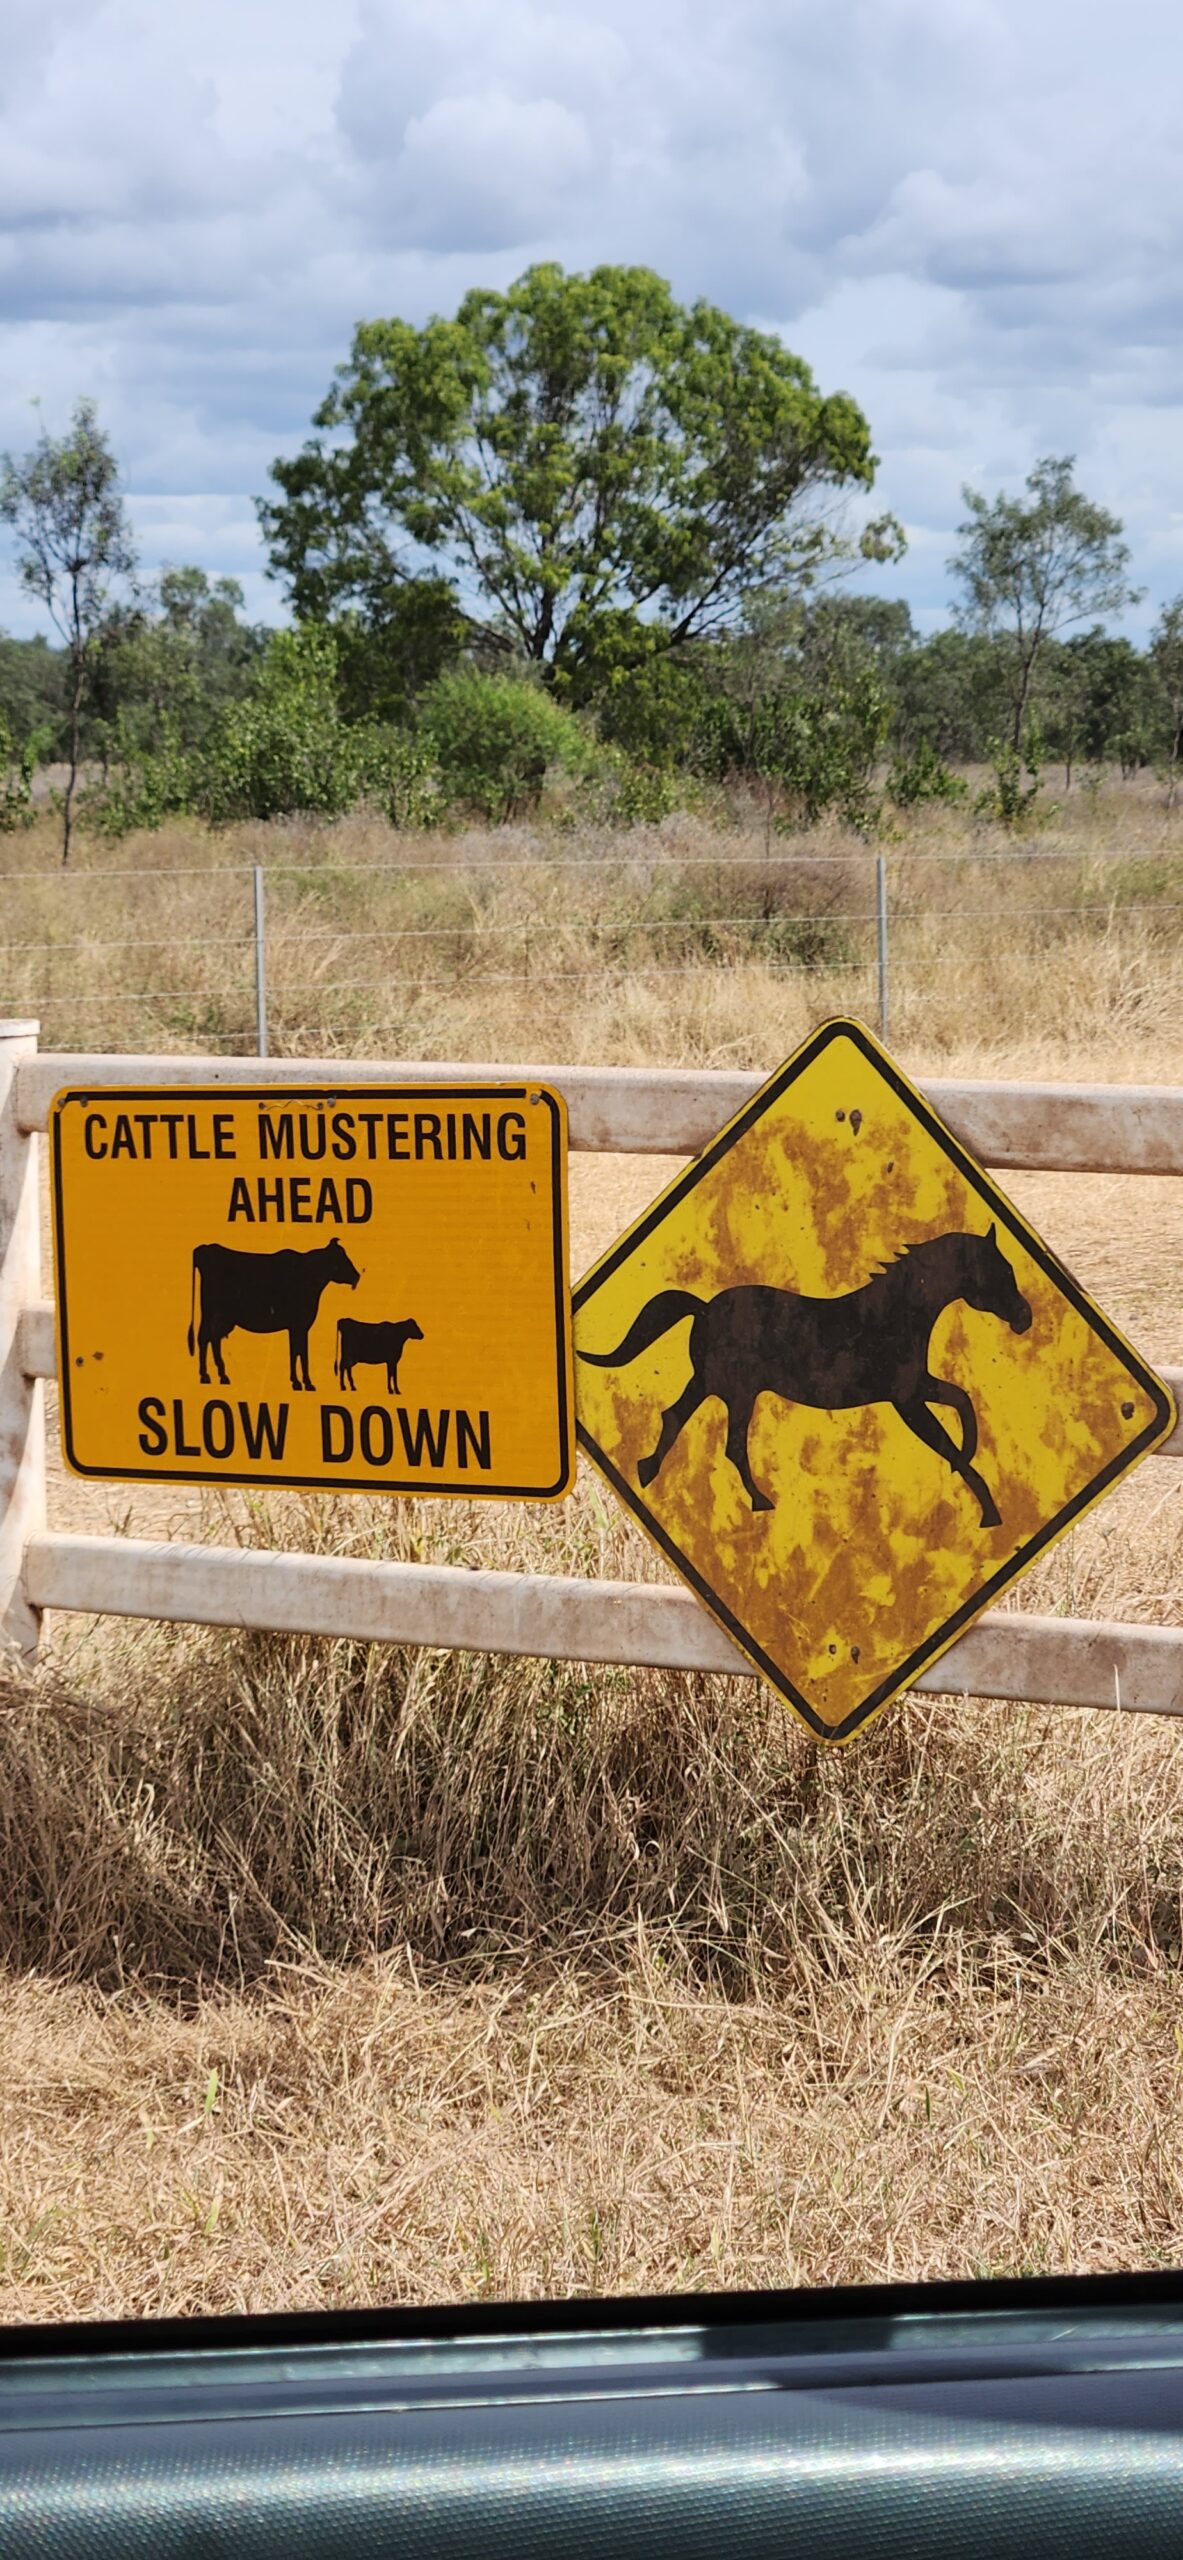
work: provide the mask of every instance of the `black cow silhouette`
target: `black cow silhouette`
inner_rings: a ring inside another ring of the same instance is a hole
[[[623,1341],[611,1353],[580,1352],[581,1360],[606,1368],[630,1362],[685,1316],[693,1316],[689,1348],[694,1373],[680,1397],[664,1413],[657,1447],[636,1468],[642,1487],[652,1482],[688,1420],[707,1397],[717,1396],[728,1409],[727,1452],[757,1513],[774,1507],[751,1474],[747,1443],[754,1403],[763,1391],[812,1408],[837,1409],[888,1401],[917,1437],[945,1460],[979,1501],[982,1527],[999,1526],[1000,1518],[991,1490],[973,1464],[979,1425],[971,1397],[961,1385],[930,1374],[929,1341],[939,1314],[957,1300],[1004,1320],[1017,1335],[1029,1329],[1032,1314],[991,1227],[986,1236],[951,1231],[906,1249],[861,1288],[836,1298],[811,1298],[769,1286],[745,1285],[726,1288],[708,1301],[678,1288],[661,1292],[642,1309]],[[961,1446],[928,1408],[934,1403],[950,1406],[962,1422]]]
[[[198,1282],[200,1278],[200,1317],[196,1334],[201,1383],[208,1383],[207,1353],[212,1350],[219,1383],[229,1384],[222,1356],[222,1342],[236,1327],[255,1333],[288,1332],[291,1389],[313,1389],[308,1367],[308,1339],[325,1287],[333,1283],[355,1287],[360,1275],[336,1237],[328,1244],[305,1250],[285,1248],[269,1253],[243,1252],[216,1244],[199,1245],[192,1254],[191,1317],[187,1340],[191,1355],[194,1349]]]
[[[354,1366],[380,1364],[386,1367],[388,1394],[398,1392],[398,1368],[407,1341],[423,1339],[422,1330],[415,1320],[370,1322],[340,1318],[337,1330],[337,1351],[334,1372],[343,1390],[354,1390]]]

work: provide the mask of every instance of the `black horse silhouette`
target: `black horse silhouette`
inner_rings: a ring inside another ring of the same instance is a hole
[[[684,1317],[693,1316],[689,1347],[694,1373],[679,1398],[664,1413],[657,1447],[636,1468],[641,1486],[651,1484],[687,1422],[707,1396],[718,1396],[728,1412],[726,1451],[757,1513],[774,1506],[752,1477],[747,1443],[754,1404],[764,1391],[811,1408],[836,1409],[887,1401],[920,1440],[944,1459],[979,1501],[982,1527],[999,1526],[1000,1516],[990,1489],[974,1465],[979,1423],[971,1397],[960,1384],[931,1375],[928,1348],[935,1323],[946,1306],[958,1301],[1003,1320],[1017,1334],[1028,1331],[1032,1314],[991,1227],[986,1236],[949,1232],[906,1249],[857,1291],[823,1300],[768,1286],[743,1285],[726,1288],[708,1301],[679,1288],[662,1291],[642,1309],[622,1342],[612,1352],[580,1352],[583,1361],[605,1368],[629,1363]],[[952,1408],[962,1423],[961,1445],[928,1408],[935,1403]]]

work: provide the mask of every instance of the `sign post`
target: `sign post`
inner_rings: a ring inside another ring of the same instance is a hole
[[[68,1465],[84,1475],[557,1501],[571,1489],[574,1461],[567,1254],[565,1105],[542,1084],[442,1085],[61,1092],[50,1116],[63,1446]]]
[[[842,1742],[908,1685],[1176,1424],[1172,1396],[860,1023],[839,1020],[821,1027],[591,1270],[574,1294],[579,1439],[615,1490],[740,1648],[819,1737]]]

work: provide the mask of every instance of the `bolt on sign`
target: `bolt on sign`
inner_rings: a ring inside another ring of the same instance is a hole
[[[574,1453],[567,1248],[565,1107],[561,1095],[536,1084],[61,1092],[50,1116],[62,1436],[67,1464],[83,1475],[335,1488],[353,1491],[558,1499],[571,1490]]]
[[[1175,1424],[1172,1396],[861,1024],[837,1020],[820,1028],[593,1268],[574,1293],[578,1437],[616,1491],[744,1653],[819,1737],[842,1742],[903,1689]]]

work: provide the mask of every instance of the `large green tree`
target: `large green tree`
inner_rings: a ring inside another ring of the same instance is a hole
[[[821,395],[807,367],[774,336],[742,325],[703,301],[685,309],[658,276],[643,268],[603,267],[579,277],[549,263],[530,268],[508,292],[471,291],[452,320],[377,320],[362,325],[300,455],[273,466],[280,495],[259,505],[272,564],[302,618],[327,619],[353,607],[378,631],[423,619],[423,586],[440,611],[447,596],[579,700],[619,668],[724,627],[745,593],[795,566],[807,572],[828,540],[814,503],[823,492],[870,486],[875,465],[866,418],[847,394]]]
[[[135,554],[121,499],[117,461],[98,423],[93,401],[79,400],[69,430],[59,439],[44,431],[31,452],[18,461],[10,455],[0,459],[0,518],[13,526],[17,541],[17,568],[22,585],[45,607],[64,645],[68,669],[67,714],[67,779],[62,801],[62,862],[69,860],[84,708],[95,668],[100,635],[117,585],[134,576]]]
[[[968,515],[958,529],[961,547],[948,563],[963,592],[958,619],[966,630],[1006,638],[1010,670],[1009,706],[1012,747],[1020,748],[1039,658],[1047,643],[1066,629],[1120,611],[1138,598],[1128,582],[1129,553],[1119,520],[1084,495],[1074,483],[1074,456],[1041,458],[1026,479],[1026,498],[1001,494],[992,502],[968,486],[962,492]]]

